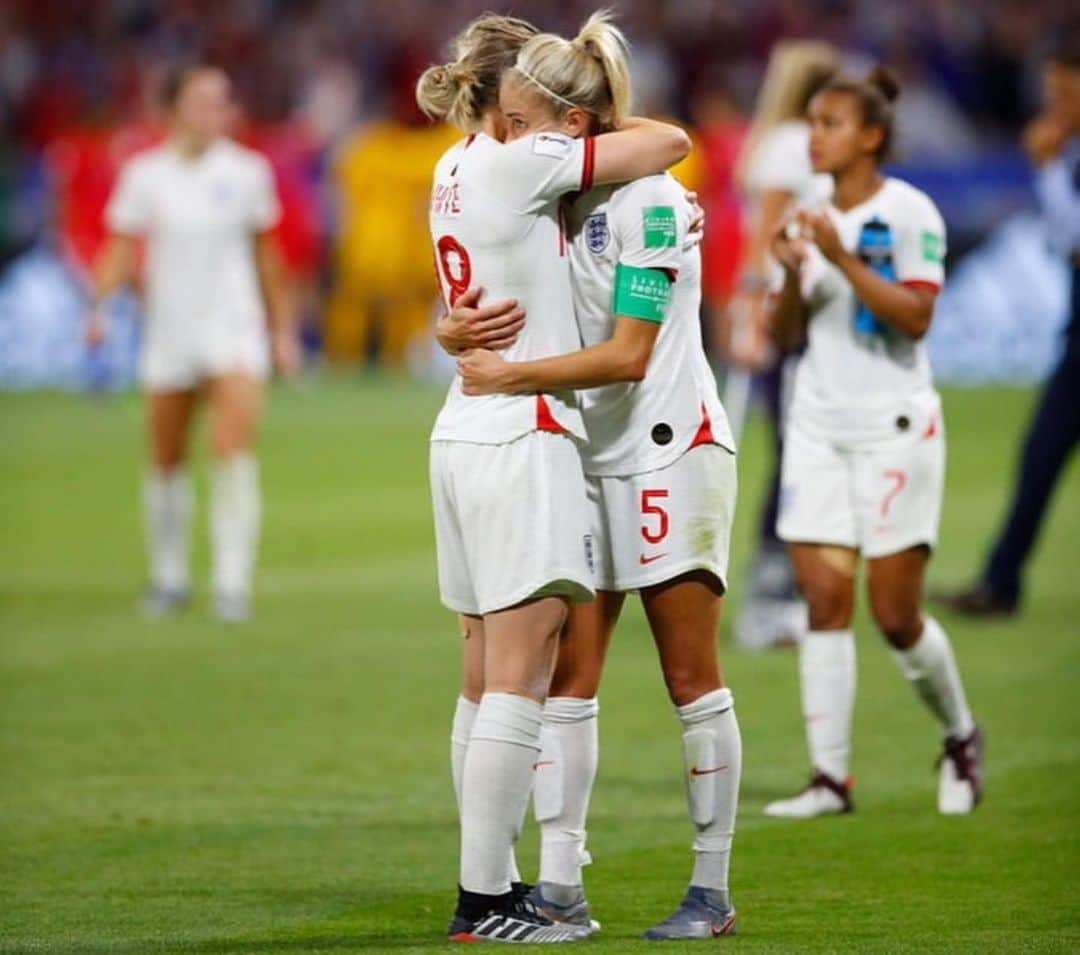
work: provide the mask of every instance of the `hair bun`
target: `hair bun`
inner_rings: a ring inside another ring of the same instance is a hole
[[[867,77],[868,83],[879,90],[886,100],[891,103],[898,99],[901,89],[899,81],[895,73],[885,65],[876,65]]]

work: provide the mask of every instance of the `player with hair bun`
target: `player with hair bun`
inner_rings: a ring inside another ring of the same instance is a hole
[[[773,237],[772,250],[784,273],[774,315],[775,334],[784,347],[806,339],[806,350],[797,370],[783,457],[779,536],[788,543],[799,586],[809,606],[809,630],[800,650],[802,704],[813,772],[810,783],[799,795],[767,805],[767,815],[800,818],[851,811],[850,730],[855,691],[855,644],[852,626],[857,558],[865,558],[870,611],[903,673],[940,723],[944,739],[938,790],[940,813],[970,813],[981,797],[980,732],[969,709],[949,638],[939,623],[921,611],[925,569],[937,537],[945,468],[945,438],[940,399],[933,385],[924,339],[944,277],[945,226],[932,200],[918,189],[880,171],[892,142],[894,104],[900,89],[892,74],[878,66],[865,81],[841,77],[829,81],[809,102],[810,154],[815,171],[829,174],[835,183],[832,199],[823,209],[800,208]]]
[[[578,446],[585,436],[579,400],[569,388],[553,388],[526,395],[468,395],[455,380],[432,433],[431,471],[440,591],[444,604],[465,617],[463,687],[454,718],[453,751],[462,833],[459,897],[448,935],[453,941],[573,942],[589,935],[591,927],[555,923],[513,889],[512,849],[523,822],[541,744],[541,720],[562,627],[571,603],[593,599],[585,489]],[[430,68],[418,81],[417,102],[430,116],[451,119],[470,135],[443,155],[435,171],[429,218],[438,274],[448,308],[474,283],[522,304],[531,318],[505,352],[515,360],[535,359],[568,351],[578,343],[560,201],[567,194],[662,171],[688,154],[689,141],[681,129],[645,120],[624,120],[616,132],[580,138],[564,123],[502,145],[505,129],[497,98],[502,75],[534,32],[522,21],[487,14],[470,24],[455,42],[452,62]],[[628,73],[624,60],[597,62],[582,81],[581,95],[597,98],[609,88],[621,104]]]
[[[591,917],[583,888],[587,810],[598,762],[598,688],[609,643],[628,592],[639,591],[656,642],[665,681],[682,727],[685,785],[695,831],[693,875],[684,899],[669,918],[645,932],[650,939],[707,938],[734,932],[735,915],[728,891],[728,871],[741,768],[741,742],[732,695],[719,672],[716,643],[736,493],[734,443],[700,339],[701,267],[698,237],[690,233],[691,210],[682,187],[669,175],[651,175],[624,184],[594,187],[566,204],[575,313],[585,348],[529,361],[480,349],[463,353],[458,362],[467,394],[525,394],[554,389],[579,389],[588,441],[583,449],[598,600],[572,608],[544,715],[544,748],[537,763],[534,802],[542,836],[540,874],[533,898],[551,917],[588,926]],[[627,111],[630,92],[622,37],[603,13],[592,16],[574,41],[546,34],[529,40],[503,81],[500,99],[510,141],[556,127],[582,138],[618,125]],[[588,79],[603,72],[617,79],[607,87]]]

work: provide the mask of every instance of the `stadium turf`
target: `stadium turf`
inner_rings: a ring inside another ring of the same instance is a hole
[[[262,441],[266,519],[256,621],[232,628],[213,623],[207,609],[205,515],[199,524],[197,605],[180,620],[148,624],[134,611],[143,573],[135,498],[142,426],[133,397],[5,396],[0,405],[0,950],[11,952],[443,952],[455,881],[457,832],[447,764],[449,722],[457,677],[455,625],[436,600],[424,442],[440,391],[379,380],[336,379],[275,389]],[[740,653],[722,631],[725,668],[736,693],[745,749],[742,803],[732,873],[741,935],[714,944],[744,952],[1062,952],[1080,949],[1078,830],[1080,826],[1080,461],[1072,462],[1031,570],[1029,602],[1019,620],[976,626],[943,613],[988,741],[986,803],[970,818],[940,818],[934,809],[936,732],[862,615],[855,743],[856,815],[804,823],[765,820],[761,806],[803,784],[806,768],[793,653]],[[641,614],[632,607],[617,637],[601,698],[601,767],[589,832],[595,864],[586,870],[592,904],[605,929],[587,951],[645,951],[634,936],[677,903],[690,868],[676,719],[667,704]],[[941,551],[932,567],[935,582],[965,583],[999,517],[1031,391],[984,390],[946,393],[951,455]],[[734,601],[763,479],[764,432],[753,426],[743,447]],[[526,874],[536,865],[535,827],[530,822],[519,846]],[[666,944],[664,951],[698,951],[699,944]]]

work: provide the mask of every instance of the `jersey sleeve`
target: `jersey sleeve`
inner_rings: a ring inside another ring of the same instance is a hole
[[[907,205],[896,239],[894,262],[897,280],[906,285],[931,287],[936,291],[944,284],[944,262],[946,247],[946,233],[944,220],[930,199],[921,195]]]
[[[250,222],[253,230],[260,232],[275,228],[281,217],[281,209],[274,174],[269,162],[264,157],[258,157],[255,164],[254,184]]]
[[[105,222],[109,231],[122,234],[133,235],[145,233],[149,228],[152,214],[151,189],[147,174],[148,170],[145,163],[133,159],[124,165],[106,207],[105,214]]]
[[[620,249],[616,265],[616,285],[613,309],[615,313],[660,322],[665,319],[672,285],[682,262],[689,223],[689,212],[682,187],[670,177],[656,176],[639,180],[621,189],[613,203],[611,224]]]
[[[558,132],[542,132],[519,139],[490,151],[485,176],[496,197],[517,211],[534,212],[562,196],[577,191],[586,192],[592,187],[595,149],[595,138],[574,139]]]

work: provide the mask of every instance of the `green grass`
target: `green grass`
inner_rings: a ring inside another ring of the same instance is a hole
[[[262,442],[266,519],[257,619],[231,629],[210,620],[203,586],[195,610],[178,620],[148,624],[134,612],[143,572],[136,498],[142,426],[137,400],[18,395],[0,402],[0,951],[439,952],[455,884],[457,832],[447,766],[449,720],[457,679],[455,626],[436,601],[424,439],[441,394],[399,382],[317,380],[273,395]],[[762,818],[762,804],[801,785],[806,768],[792,653],[740,653],[722,633],[724,668],[737,693],[745,750],[743,793],[732,875],[742,934],[720,944],[738,951],[971,952],[1072,951],[1079,949],[1080,709],[1080,467],[1073,461],[1031,568],[1028,604],[1017,621],[976,626],[943,615],[989,741],[986,802],[972,818],[941,818],[934,812],[936,732],[862,615],[855,749],[858,811],[853,817],[787,824]],[[678,734],[640,611],[631,606],[617,638],[602,694],[602,760],[591,825],[590,896],[605,929],[588,951],[644,951],[634,936],[676,903],[688,875],[690,835],[681,791]],[[932,570],[937,582],[967,581],[996,525],[1032,393],[1012,391],[948,392],[951,456],[942,545]],[[733,560],[742,570],[763,478],[764,434],[756,426],[746,437],[740,464],[743,491]],[[519,846],[526,873],[536,865],[536,831],[530,822]],[[205,542],[198,551],[200,582],[206,579]]]

